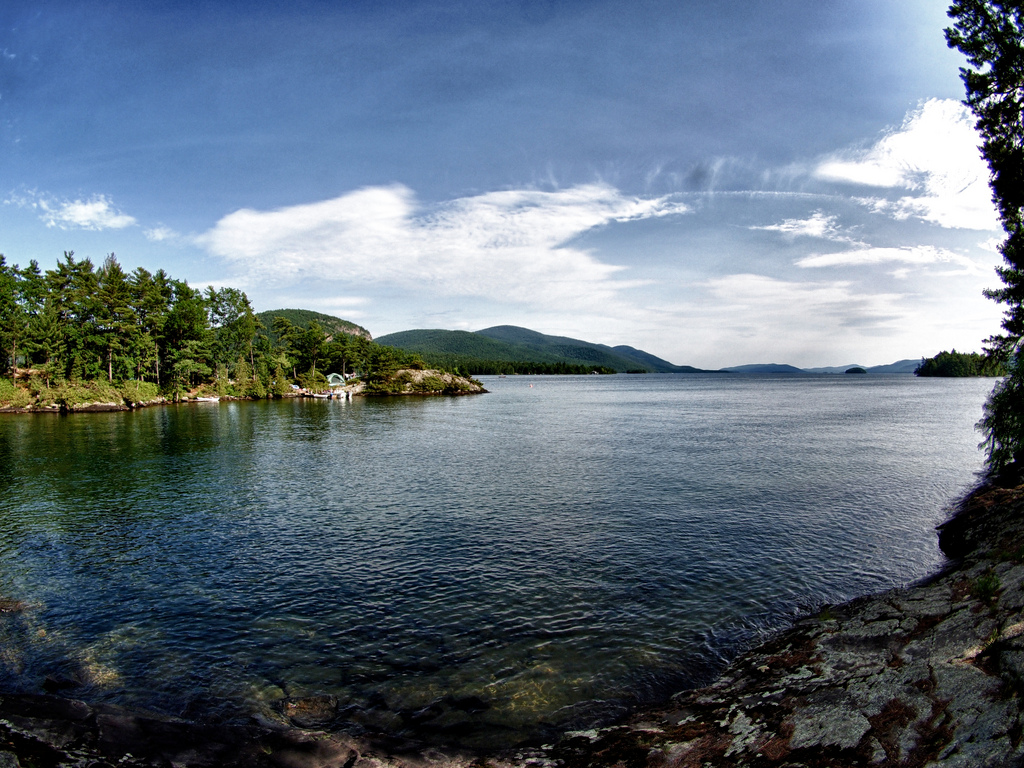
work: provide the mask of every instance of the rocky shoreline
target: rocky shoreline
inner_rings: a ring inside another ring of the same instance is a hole
[[[640,713],[614,726],[566,734],[553,745],[493,755],[444,754],[383,738],[357,738],[317,731],[302,709],[316,703],[295,703],[291,727],[265,722],[237,726],[209,725],[84,703],[54,695],[0,694],[0,766],[253,766],[365,768],[599,766],[696,768],[726,766],[807,767],[900,766],[989,767],[1020,765],[1024,758],[1021,694],[1024,690],[1024,485],[1016,488],[984,487],[970,494],[953,520],[941,528],[940,544],[956,562],[925,582],[823,609],[742,656],[711,686],[678,694],[664,708]]]
[[[486,389],[474,379],[436,370],[424,369],[402,369],[395,374],[393,386],[383,391],[368,389],[365,383],[357,381],[338,390],[339,395],[348,396],[372,396],[441,395],[454,396],[487,393]],[[161,396],[143,400],[124,399],[119,402],[107,401],[96,402],[32,404],[24,406],[0,406],[0,413],[52,413],[57,414],[128,411],[158,405],[194,403],[208,401],[252,400],[256,398],[240,397],[229,395],[205,397],[194,394],[177,401]],[[277,395],[282,398],[323,396],[302,391]]]

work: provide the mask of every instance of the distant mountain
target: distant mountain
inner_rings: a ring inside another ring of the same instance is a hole
[[[356,324],[337,317],[309,310],[297,309],[278,309],[257,313],[256,316],[264,326],[272,343],[276,344],[277,338],[273,331],[273,318],[277,316],[285,317],[295,325],[305,328],[313,321],[317,322],[330,337],[340,333],[361,336],[372,341],[372,336],[368,330]]]
[[[901,360],[891,364],[875,366],[865,366],[854,363],[844,366],[837,366],[810,368],[804,370],[809,373],[842,374],[851,367],[859,367],[863,368],[870,374],[913,374],[914,370],[920,365],[920,360]]]
[[[648,353],[625,345],[614,347],[567,337],[547,335],[521,327],[505,325],[479,330],[476,334],[513,344],[517,344],[540,353],[553,354],[574,362],[593,363],[622,371],[642,369],[652,372],[700,372],[700,370],[689,366],[678,366]]]
[[[916,368],[921,364],[921,360],[901,360],[891,364],[886,365],[867,367],[868,374],[869,373],[913,374]]]
[[[426,355],[449,355],[462,356],[480,359],[520,362],[531,361],[553,363],[558,361],[559,357],[552,355],[539,355],[524,346],[495,340],[472,332],[437,329],[419,329],[393,333],[378,337],[376,343]]]
[[[613,351],[621,356],[636,361],[640,366],[652,371],[657,372],[694,373],[707,372],[691,366],[685,366],[673,365],[649,353],[624,345],[612,347]]]
[[[787,364],[750,364],[746,365],[736,366],[720,369],[724,372],[747,374],[780,373],[785,374],[799,374],[806,373],[806,371]]]
[[[487,361],[521,363],[565,364],[609,369],[617,371],[682,372],[700,372],[690,366],[676,366],[651,354],[626,346],[613,347],[560,336],[551,336],[516,326],[497,326],[475,332],[451,331],[436,329],[412,330],[386,335],[377,339],[378,343],[421,354],[426,359],[459,366],[474,362]]]

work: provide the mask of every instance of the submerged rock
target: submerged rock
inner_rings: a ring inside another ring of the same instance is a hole
[[[284,715],[295,725],[306,728],[311,727],[322,727],[331,723],[337,714],[338,704],[337,697],[330,695],[320,695],[308,697],[287,699],[283,704],[282,709]]]

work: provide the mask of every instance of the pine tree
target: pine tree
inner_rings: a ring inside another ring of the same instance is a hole
[[[996,388],[988,402],[980,425],[984,432],[990,470],[998,474],[1013,465],[1024,466],[1024,381],[1024,352],[1022,345],[1024,326],[1024,170],[1024,4],[1020,0],[956,0],[947,13],[954,22],[946,31],[947,43],[966,55],[969,66],[959,70],[966,89],[966,102],[976,117],[976,126],[982,138],[982,153],[990,168],[990,184],[1006,237],[1000,248],[1005,264],[997,270],[1004,287],[986,292],[988,296],[1006,306],[1002,325],[1005,333],[989,338],[989,352],[1005,363],[1010,374]]]

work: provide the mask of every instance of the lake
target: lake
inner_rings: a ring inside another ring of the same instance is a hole
[[[23,612],[0,613],[0,684],[5,690],[40,691],[45,679],[75,686],[66,695],[219,722],[277,714],[282,698],[330,694],[338,699],[337,729],[391,732],[457,747],[505,746],[610,718],[706,680],[737,650],[821,604],[912,582],[942,565],[934,531],[958,496],[976,482],[983,459],[974,427],[993,380],[871,376],[747,376],[713,375],[483,378],[491,394],[465,397],[203,403],[106,414],[0,416],[0,597],[27,603]]]

